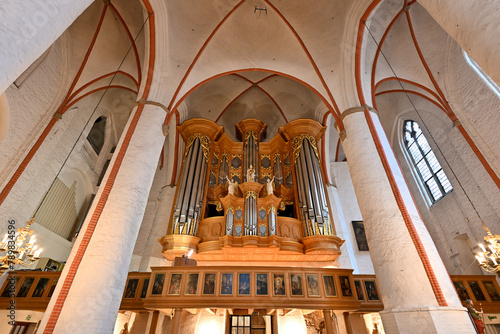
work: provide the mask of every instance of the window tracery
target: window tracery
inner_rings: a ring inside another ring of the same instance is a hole
[[[437,201],[453,190],[451,183],[446,175],[418,124],[419,123],[409,120],[404,123],[404,143],[414,165],[431,198],[433,203]]]

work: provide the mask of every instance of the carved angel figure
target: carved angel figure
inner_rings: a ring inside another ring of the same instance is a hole
[[[274,188],[273,183],[275,176],[274,178],[274,175],[272,179],[268,179],[266,185],[267,194],[270,195],[274,193]]]
[[[238,182],[230,179],[226,177],[226,178],[228,182],[228,193],[234,196],[235,194],[236,187],[238,186]]]

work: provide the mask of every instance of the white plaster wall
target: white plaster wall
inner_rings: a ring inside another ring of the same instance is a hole
[[[7,98],[5,94],[1,94],[0,97],[0,144],[2,143],[7,134],[9,122],[10,114],[10,109],[9,107]]]
[[[2,61],[0,68],[0,92],[4,92],[7,87],[56,40],[87,7],[91,4],[94,0],[80,0],[76,1],[68,0],[46,1],[32,0],[20,2],[15,0],[3,0],[0,5],[0,49],[0,57]]]
[[[283,316],[279,316],[278,321],[278,333],[301,334],[307,334],[307,328],[305,322],[304,317],[301,310],[294,310]]]
[[[2,125],[7,130],[0,146],[0,181],[3,186],[13,172],[13,168],[23,159],[26,152],[36,139],[58,107],[63,93],[60,87],[67,81],[61,77],[65,71],[63,46],[60,39],[54,45],[44,59],[18,89],[15,85],[9,86],[5,93],[5,97],[9,100],[10,113],[8,124]]]
[[[467,50],[481,67],[498,83],[500,83],[500,70],[498,66],[498,55],[500,51],[500,42],[496,37],[500,32],[500,27],[498,24],[498,14],[500,10],[497,2],[493,1],[487,1],[479,3],[474,1],[460,0],[456,1],[442,0],[438,1],[426,0],[418,1],[446,31],[460,44],[463,49]]]
[[[342,254],[337,260],[341,268],[354,268],[354,274],[374,274],[373,266],[369,252],[363,251],[359,251],[356,241],[352,224],[352,221],[362,221],[363,219],[358,205],[347,162],[339,162],[335,163],[331,163],[330,167],[332,178],[331,182],[337,187],[328,187],[330,199],[332,207],[335,206],[338,213],[338,218],[334,218],[337,235],[346,241],[341,247]]]
[[[193,334],[223,334],[225,331],[225,323],[226,315],[211,314],[204,309],[199,311],[199,317],[196,326],[196,330]],[[187,327],[186,325],[182,326],[181,333],[184,334],[188,334],[187,328],[192,328],[188,323]],[[193,333],[192,331],[189,333]]]
[[[450,104],[462,124],[497,174],[500,174],[500,152],[496,143],[500,142],[500,133],[497,129],[500,122],[500,115],[498,111],[500,108],[500,92],[494,90],[471,66],[466,60],[460,47],[454,41],[449,41],[447,47],[447,52],[443,55],[448,61],[445,70],[445,85]]]

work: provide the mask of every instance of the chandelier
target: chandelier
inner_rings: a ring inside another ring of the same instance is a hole
[[[476,258],[482,268],[490,273],[494,273],[500,271],[500,235],[493,235],[490,231],[488,227],[483,223],[483,227],[487,233],[487,236],[483,238],[486,242],[486,247],[481,243],[478,244],[482,251],[477,254]]]
[[[13,270],[15,265],[29,266],[39,259],[39,257],[43,249],[39,249],[35,246],[36,238],[31,227],[34,222],[34,217],[28,221],[26,227],[17,229],[17,232],[5,235],[5,236],[0,244],[0,272],[4,272],[7,268]],[[26,242],[27,236],[31,236],[28,242]],[[15,221],[9,221],[10,223]]]

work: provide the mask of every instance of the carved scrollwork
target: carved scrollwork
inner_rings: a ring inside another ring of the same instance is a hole
[[[248,143],[249,138],[252,137],[254,138],[254,141],[257,146],[258,142],[258,137],[256,132],[254,131],[247,131],[245,134],[244,142],[244,146],[246,146]]]
[[[294,158],[294,161],[296,161],[300,154],[300,149],[302,146],[304,138],[305,139],[307,139],[312,147],[317,158],[320,159],[316,142],[315,138],[313,136],[306,134],[302,134],[297,136],[293,139],[292,145],[292,149]]]
[[[203,153],[205,157],[206,162],[208,163],[209,156],[211,145],[211,141],[209,137],[205,135],[198,133],[190,136],[186,144],[185,155],[184,153],[184,158],[186,157],[188,153],[190,148],[198,137],[200,141],[200,143],[203,149]]]

